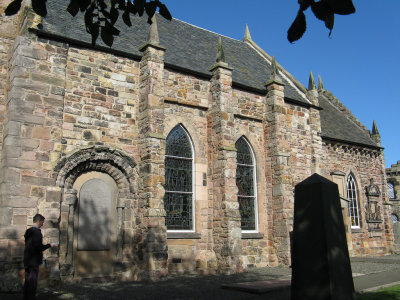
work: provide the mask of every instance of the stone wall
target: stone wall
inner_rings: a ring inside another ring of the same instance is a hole
[[[329,178],[336,174],[341,177],[344,188],[341,192],[342,197],[347,198],[346,191],[346,181],[349,174],[351,173],[356,181],[357,187],[360,215],[360,229],[355,229],[351,228],[349,220],[349,212],[346,205],[343,210],[346,229],[348,236],[353,241],[349,245],[350,256],[382,255],[391,251],[393,239],[392,230],[392,224],[390,218],[390,208],[387,197],[385,176],[383,176],[384,168],[383,154],[381,150],[370,150],[365,148],[332,142],[324,141],[324,156],[321,161],[322,169],[322,175]],[[379,225],[380,230],[375,231],[373,223],[368,219],[369,207],[369,199],[367,196],[367,189],[371,184],[371,179],[379,189],[378,204],[380,211],[380,218],[382,221]]]
[[[352,255],[384,254],[390,252],[392,239],[387,200],[382,151],[321,140],[318,104],[318,93],[312,85],[304,96],[311,103],[299,105],[285,99],[284,84],[276,77],[266,84],[265,93],[256,93],[237,88],[232,83],[232,69],[221,59],[211,68],[209,79],[164,67],[164,49],[155,34],[154,21],[149,42],[141,49],[143,55],[141,60],[51,40],[26,32],[14,38],[0,36],[4,42],[0,48],[0,129],[3,133],[1,160],[0,264],[6,272],[9,289],[18,289],[17,278],[21,273],[22,237],[34,214],[41,213],[48,219],[43,231],[46,242],[59,242],[59,248],[44,254],[49,264],[43,272],[51,280],[74,280],[73,254],[75,217],[79,191],[75,183],[83,174],[106,173],[117,185],[115,245],[112,275],[119,279],[134,280],[143,278],[158,279],[170,273],[198,272],[203,273],[239,273],[243,268],[290,264],[290,233],[293,227],[294,186],[316,172],[330,179],[345,178],[351,171],[357,181],[361,212],[361,230],[351,230],[348,220],[348,212],[344,206],[344,217]],[[195,228],[189,232],[168,232],[165,223],[164,195],[165,171],[165,139],[176,125],[182,125],[190,136],[194,150]],[[254,152],[256,169],[258,229],[253,232],[241,232],[236,182],[236,141],[244,136]],[[368,223],[371,198],[367,198],[366,187],[372,187],[371,178],[379,189],[379,195],[370,193],[380,208],[382,223]],[[371,224],[379,226],[381,230],[372,230]]]
[[[386,169],[387,181],[388,182],[392,183],[394,187],[395,197],[394,199],[388,199],[391,204],[391,214],[397,217],[397,221],[393,225],[394,243],[395,251],[400,253],[400,224],[399,220],[400,214],[400,161],[397,161],[397,163],[391,165],[391,167]]]

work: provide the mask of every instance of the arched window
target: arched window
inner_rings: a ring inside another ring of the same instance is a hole
[[[236,184],[238,188],[238,198],[241,221],[241,229],[244,231],[258,231],[257,199],[255,157],[250,145],[244,137],[242,137],[236,142],[235,146],[237,150]]]
[[[387,191],[389,199],[395,199],[396,197],[395,193],[394,186],[392,183],[388,182],[387,185]]]
[[[391,218],[393,222],[394,223],[400,222],[399,221],[399,219],[397,215],[396,214],[392,214],[391,217]]]
[[[360,220],[359,211],[358,198],[358,194],[355,180],[352,174],[349,174],[348,178],[347,179],[347,197],[350,202],[349,203],[349,211],[351,226],[353,228],[360,228]]]
[[[193,179],[194,175],[193,160],[193,147],[190,138],[188,134],[182,125],[178,125],[171,131],[167,137],[166,142],[165,169],[165,188],[164,205],[166,212],[166,225],[168,230],[172,231],[176,230],[183,231],[194,231],[194,210]]]

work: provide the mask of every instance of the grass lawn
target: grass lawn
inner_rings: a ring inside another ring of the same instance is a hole
[[[377,291],[364,294],[357,297],[357,300],[400,300],[400,285],[396,285],[396,286],[391,287],[378,290]]]

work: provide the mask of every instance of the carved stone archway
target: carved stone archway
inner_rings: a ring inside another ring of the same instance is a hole
[[[56,184],[61,188],[63,192],[62,201],[60,207],[61,211],[60,230],[60,276],[64,279],[72,279],[74,274],[73,265],[74,216],[74,211],[77,204],[77,191],[73,189],[73,185],[77,178],[83,174],[91,172],[98,172],[108,174],[116,183],[118,190],[117,205],[117,236],[115,261],[121,264],[124,245],[124,208],[134,206],[132,202],[135,201],[137,189],[136,184],[138,176],[134,159],[127,154],[120,150],[105,146],[92,146],[75,151],[68,155],[60,159],[55,168],[58,173]]]

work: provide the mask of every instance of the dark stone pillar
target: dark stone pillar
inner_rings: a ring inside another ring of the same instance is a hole
[[[317,174],[315,174],[295,186],[295,193],[294,221],[292,255],[292,281],[291,300],[301,300],[322,299],[353,300],[355,295],[350,262],[347,245],[338,189],[337,185]]]

